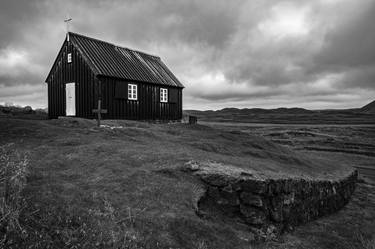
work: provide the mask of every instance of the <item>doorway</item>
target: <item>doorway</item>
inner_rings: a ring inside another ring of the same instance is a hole
[[[66,86],[66,116],[75,116],[76,114],[76,106],[75,89],[75,83],[67,83]]]

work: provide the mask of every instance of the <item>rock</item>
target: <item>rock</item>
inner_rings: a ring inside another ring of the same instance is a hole
[[[240,194],[240,198],[244,204],[248,204],[248,205],[257,207],[261,207],[263,206],[263,202],[262,198],[258,195],[257,195],[250,193],[247,192],[243,192]]]
[[[247,242],[250,242],[255,241],[255,236],[253,232],[249,231],[245,232],[241,231],[237,231],[236,234],[238,238]]]
[[[283,206],[282,209],[282,220],[288,220],[290,216],[291,212],[291,207],[289,206]]]
[[[217,187],[209,187],[207,191],[207,195],[212,199],[216,200],[220,199],[220,195],[219,191]]]
[[[196,161],[192,160],[190,162],[189,160],[186,164],[185,162],[185,167],[191,171],[196,171],[200,169],[198,168],[200,168],[198,163]]]
[[[234,206],[236,206],[240,204],[239,198],[237,192],[230,190],[225,190],[225,187],[220,193],[221,199],[224,199],[227,205]]]
[[[278,195],[283,191],[284,185],[282,181],[283,180],[278,179],[276,180],[271,180],[268,186],[267,190],[269,195]]]
[[[232,193],[236,191],[232,188],[232,184],[231,186],[230,184],[226,186],[221,190],[229,193]]]
[[[242,185],[241,187],[242,182],[240,181],[235,181],[231,183],[231,186],[234,191],[241,191],[242,189]]]
[[[241,172],[240,175],[242,176],[249,177],[253,177],[254,175],[252,173],[248,172]]]
[[[270,216],[271,220],[277,222],[277,223],[281,223],[283,221],[282,208],[278,208],[270,210]]]
[[[266,216],[264,212],[256,208],[245,205],[240,205],[240,210],[241,212],[244,216],[247,223],[254,225],[261,225],[265,223],[266,221]]]
[[[242,182],[241,187],[244,191],[249,192],[251,192],[257,194],[263,194],[267,192],[267,185],[265,181],[255,180],[244,180],[246,181]]]
[[[222,205],[236,206],[240,204],[239,199],[236,192],[234,192],[220,191],[218,188],[214,187],[209,187],[208,192],[208,196],[214,200],[217,204]]]
[[[276,226],[272,225],[269,225],[265,231],[265,240],[268,241],[276,239],[277,236],[279,232],[277,231],[279,230]]]
[[[204,174],[200,176],[203,181],[210,185],[221,187],[227,186],[228,182],[227,178],[223,175],[213,174]]]
[[[291,193],[286,195],[284,195],[284,197],[283,204],[286,205],[291,205],[293,202],[294,204],[295,196],[294,192]]]

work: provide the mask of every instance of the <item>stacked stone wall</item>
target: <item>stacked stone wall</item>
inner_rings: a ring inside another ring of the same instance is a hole
[[[346,177],[334,181],[324,180],[311,180],[291,178],[289,179],[258,179],[243,172],[231,174],[207,171],[207,169],[201,170],[197,169],[194,173],[202,180],[205,185],[206,189],[205,195],[202,196],[198,202],[198,209],[201,214],[207,213],[214,205],[216,210],[220,210],[227,216],[245,223],[256,230],[261,235],[266,237],[270,235],[274,235],[286,230],[291,229],[298,224],[302,224],[322,216],[336,212],[348,202],[355,189],[358,175],[356,169]]]

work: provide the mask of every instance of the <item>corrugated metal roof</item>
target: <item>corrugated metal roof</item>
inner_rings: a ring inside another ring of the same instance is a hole
[[[184,87],[182,84],[174,75],[161,60],[160,57],[147,54],[139,51],[117,46],[113,44],[78,34],[69,32],[69,37],[71,42],[81,53],[83,57],[87,60],[89,65],[96,75],[100,75],[125,79],[130,80],[142,81],[157,84],[180,87]]]

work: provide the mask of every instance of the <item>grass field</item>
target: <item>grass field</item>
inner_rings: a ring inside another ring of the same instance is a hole
[[[293,150],[312,155],[316,158],[328,158],[333,159],[337,162],[358,168],[359,172],[363,173],[362,176],[371,180],[375,180],[375,125],[369,124],[333,124],[329,125],[311,124],[269,124],[217,122],[200,122],[200,123],[220,129],[234,131],[238,131],[253,135],[259,135],[271,141],[285,146]]]
[[[299,177],[333,179],[346,174],[359,160],[354,157],[360,157],[363,163],[372,164],[371,147],[355,148],[368,154],[350,154],[339,152],[313,150],[304,148],[310,137],[283,138],[284,134],[291,137],[290,127],[280,127],[277,131],[262,127],[222,126],[212,128],[208,126],[179,124],[152,124],[128,121],[105,121],[107,128],[95,128],[95,121],[78,119],[44,120],[26,120],[11,118],[0,118],[0,145],[8,145],[8,149],[28,156],[27,182],[22,192],[22,199],[19,216],[19,228],[10,230],[3,244],[10,248],[208,248],[374,248],[367,245],[374,242],[373,232],[375,228],[375,205],[374,186],[370,183],[361,183],[350,204],[338,213],[304,225],[274,241],[261,244],[248,244],[246,226],[199,218],[194,211],[194,201],[201,188],[201,182],[180,170],[189,160],[204,161],[209,160],[251,169],[256,175],[264,177]],[[361,136],[358,132],[358,143],[371,144],[371,137],[365,131]],[[321,138],[316,136],[315,146],[319,146]],[[295,141],[296,146],[286,144],[286,140]],[[343,138],[333,131],[327,135]],[[7,231],[3,226],[0,232],[3,236]],[[341,130],[348,138],[353,135]]]
[[[365,111],[361,109],[313,110],[308,110],[300,108],[288,108],[266,109],[255,108],[249,109],[225,108],[225,109],[214,111],[206,111],[188,110],[184,111],[184,115],[192,115],[197,116],[199,120],[212,122],[247,123],[281,124],[329,124],[375,124],[375,114],[373,109]]]

